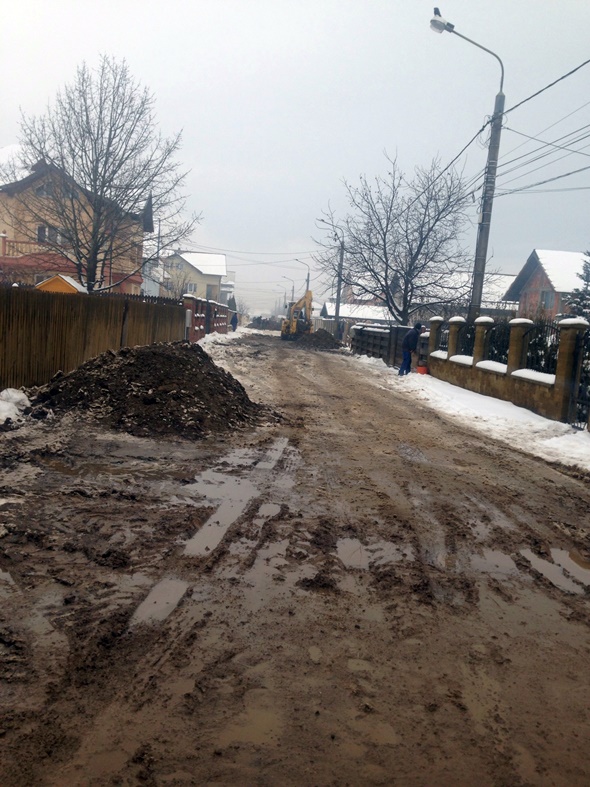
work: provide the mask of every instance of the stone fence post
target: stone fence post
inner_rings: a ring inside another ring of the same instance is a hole
[[[486,341],[488,333],[494,325],[494,320],[490,317],[485,316],[479,317],[475,320],[475,330],[476,328],[473,356],[473,366],[475,367],[480,361],[487,360],[486,355]]]
[[[465,318],[458,316],[454,316],[449,321],[448,357],[449,358],[457,354],[456,349],[457,351],[458,336],[459,330],[466,322]]]
[[[578,336],[583,334],[589,327],[588,321],[580,317],[562,319],[559,324],[560,331],[557,364],[555,379],[555,389],[556,403],[560,403],[558,419],[562,421],[567,421],[570,415],[569,411],[573,393],[579,385],[581,369],[581,357],[576,359],[576,349]]]
[[[532,320],[521,318],[516,318],[509,321],[510,329],[509,348],[507,366],[507,375],[518,369],[522,368],[523,344],[525,333],[529,330],[530,326],[534,324]]]
[[[428,355],[437,350],[440,342],[440,335],[442,324],[444,320],[441,316],[435,316],[430,319],[430,327],[428,347]]]

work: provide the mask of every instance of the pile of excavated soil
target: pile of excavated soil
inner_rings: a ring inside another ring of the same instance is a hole
[[[302,335],[298,340],[298,345],[317,350],[333,350],[341,348],[341,343],[337,341],[333,335],[324,329],[320,329],[312,333]]]
[[[185,342],[176,342],[122,349],[118,352],[108,351],[86,362],[67,375],[58,374],[49,384],[38,390],[32,399],[33,417],[43,417],[50,409],[56,415],[74,410],[85,411],[113,428],[140,436],[174,435],[194,439],[213,432],[222,432],[257,423],[272,415],[266,408],[251,401],[241,384],[230,374],[217,366],[200,346]]]

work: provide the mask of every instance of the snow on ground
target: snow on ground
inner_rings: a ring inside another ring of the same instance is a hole
[[[17,389],[8,388],[0,391],[0,424],[3,424],[8,417],[13,421],[17,421],[21,419],[21,414],[22,410],[30,405],[29,399],[23,392]]]
[[[568,425],[545,418],[511,403],[472,392],[426,375],[414,373],[400,377],[397,370],[386,366],[381,360],[364,356],[351,356],[350,360],[368,367],[380,381],[390,387],[397,393],[409,396],[461,423],[521,450],[549,461],[553,461],[590,471],[590,435],[587,430],[581,432]]]
[[[220,345],[227,344],[239,337],[245,335],[259,334],[267,336],[280,336],[280,331],[259,330],[243,327],[239,327],[234,331],[229,331],[225,334],[221,334],[216,332],[208,334],[197,342],[205,351],[209,350],[210,345]]]

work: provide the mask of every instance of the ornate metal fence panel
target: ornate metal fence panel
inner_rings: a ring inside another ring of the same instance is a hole
[[[559,342],[559,328],[551,323],[541,323],[534,326],[525,334],[524,349],[524,368],[548,374],[555,374],[557,366],[557,358]]]
[[[458,331],[456,351],[458,355],[473,356],[474,349],[476,328],[474,323],[464,323]]]
[[[588,428],[588,422],[590,415],[590,329],[583,334],[578,336],[574,361],[574,368],[577,369],[579,364],[580,371],[579,384],[572,391],[572,399],[570,409],[570,423],[576,428],[581,429]]]
[[[445,322],[446,323],[441,323],[439,338],[438,350],[444,351],[448,351],[449,333],[449,324]]]
[[[510,340],[510,325],[506,322],[502,322],[493,326],[489,331],[487,337],[487,348],[486,359],[500,363],[507,364]]]

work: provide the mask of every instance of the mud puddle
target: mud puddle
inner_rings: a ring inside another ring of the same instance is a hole
[[[584,588],[565,575],[562,567],[541,558],[536,555],[529,549],[522,549],[520,552],[535,570],[539,572],[555,586],[567,593],[579,595],[584,592]]]
[[[248,480],[225,475],[216,471],[206,471],[195,484],[190,485],[191,490],[204,497],[210,502],[221,502],[220,506],[203,525],[199,531],[190,539],[186,543],[183,555],[190,557],[201,557],[211,553],[219,544],[229,528],[242,514],[251,500],[258,494],[257,488]]]
[[[190,583],[171,577],[167,577],[158,582],[151,590],[148,595],[135,611],[130,622],[130,627],[143,623],[160,622],[166,619],[177,606],[185,594]]]
[[[497,577],[503,577],[516,576],[520,573],[513,559],[508,555],[498,550],[484,548],[481,555],[476,553],[470,557],[471,566],[475,571],[488,574]]]
[[[217,509],[194,536],[186,542],[183,554],[188,557],[203,557],[214,551],[224,537],[230,527],[243,513],[249,504],[259,493],[259,488],[249,479],[227,474],[217,469],[203,472],[195,482],[184,487],[184,495],[197,496],[212,504],[220,504]],[[257,484],[260,471],[264,471],[264,475],[259,482],[264,483],[266,474],[275,468],[288,446],[288,438],[277,438],[257,463],[250,449],[241,449],[230,452],[218,464],[217,468],[224,467],[237,468],[248,467]],[[260,526],[269,518],[280,513],[280,506],[273,503],[265,503],[260,506],[257,517],[253,524]]]

